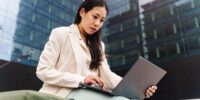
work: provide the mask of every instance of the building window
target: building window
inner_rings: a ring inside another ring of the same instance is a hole
[[[34,34],[32,30],[30,33],[30,35],[29,39],[32,40],[33,40],[33,34]]]
[[[155,20],[155,16],[154,13],[151,13],[152,22],[156,21]]]
[[[48,20],[47,27],[49,30],[51,27],[51,22],[52,21]]]
[[[150,30],[146,31],[146,40],[149,41],[150,41],[154,39],[154,35],[153,30]]]
[[[159,58],[160,58],[160,54],[159,49],[160,48],[156,47],[156,57]]]
[[[164,36],[165,31],[163,31],[163,26],[159,26],[156,30],[157,30],[157,37],[159,38],[163,38]]]
[[[162,58],[166,57],[167,53],[167,49],[165,45],[163,44],[159,46],[157,50],[160,52],[157,54],[160,54],[156,56],[158,57],[161,57]]]
[[[176,2],[175,5],[176,7],[177,5],[177,13],[181,14],[186,12],[190,10],[192,8],[192,4],[191,4],[190,0],[180,0]]]
[[[134,2],[133,4],[133,8],[135,9],[132,10],[137,11],[137,6]]]
[[[165,36],[169,36],[173,34],[174,34],[173,25],[172,26],[170,22],[169,24],[167,24],[163,25],[163,29],[165,29],[163,31]]]
[[[200,5],[200,0],[193,0],[194,5],[195,7],[199,7]]]
[[[140,39],[139,35],[136,35],[136,40],[138,44],[140,43]]]
[[[160,8],[160,10],[158,14],[160,15],[160,19],[163,20],[165,19],[163,18],[166,18],[170,16],[171,14],[170,8],[171,7],[168,6]]]
[[[122,63],[123,65],[127,63],[126,62],[125,56],[122,56]]]
[[[154,39],[157,39],[157,32],[155,28],[153,31],[154,35]]]
[[[195,17],[195,22],[196,28],[199,28],[199,24],[198,19],[199,18]]]
[[[176,24],[173,23],[173,31],[175,35],[177,32]]]
[[[110,46],[110,50],[116,50],[120,48],[121,48],[121,41],[113,41],[111,42],[109,48]]]
[[[172,55],[177,54],[177,47],[176,43],[172,42],[173,43],[169,43],[165,46],[167,46],[167,51],[168,55]]]
[[[172,6],[170,6],[170,15],[174,15],[174,10]]]
[[[198,38],[199,42],[199,46],[200,44],[200,35]]]
[[[121,33],[123,30],[123,26],[124,25],[120,24],[120,29]]]
[[[195,1],[191,0],[191,5],[193,9],[195,7],[194,2]]]
[[[144,16],[144,24],[146,24],[147,26],[147,24],[152,22],[153,18],[152,20],[152,15],[151,14],[153,13],[145,13]]]
[[[32,22],[35,22],[35,14],[33,14],[32,18]]]
[[[124,40],[122,38],[121,43],[121,48],[124,48]]]
[[[137,26],[135,25],[139,23],[135,22],[135,19],[129,19],[127,20],[122,22],[122,24],[119,24],[123,26],[123,30],[128,30],[134,27],[135,26]],[[133,24],[134,22],[134,26]]]
[[[194,17],[189,17],[191,18],[182,19],[182,27],[183,31],[188,31],[196,27],[195,21]]]
[[[3,25],[1,23],[0,25],[0,30],[4,29],[3,28]]]
[[[49,7],[48,12],[51,13],[52,11],[52,6],[50,4]]]
[[[192,37],[186,40],[187,47],[190,53],[191,52],[195,50],[199,50],[200,49],[199,38],[200,37]]]
[[[156,56],[160,54],[156,54],[160,52],[155,49],[157,48],[150,47],[152,48],[148,48],[148,53],[149,59],[154,59],[158,57]]]
[[[109,30],[110,32],[110,34],[114,34],[121,31],[121,27],[120,24],[116,24],[116,25],[111,26]],[[124,28],[125,28],[125,27],[124,26]]]
[[[32,0],[34,1],[34,5],[37,5],[37,0]]]
[[[136,18],[134,18],[134,26],[137,27],[138,25],[138,19]]]
[[[181,50],[180,52],[180,47],[179,43],[176,42],[176,44],[177,54],[180,54]]]

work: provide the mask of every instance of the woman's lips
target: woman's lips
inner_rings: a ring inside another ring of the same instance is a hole
[[[96,29],[91,27],[90,28],[94,31],[96,31]]]

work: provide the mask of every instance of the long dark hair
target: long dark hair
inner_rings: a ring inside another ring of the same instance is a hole
[[[86,44],[88,47],[91,55],[91,59],[92,59],[90,64],[90,68],[91,70],[95,70],[100,66],[102,59],[103,61],[102,55],[103,55],[101,43],[101,27],[99,30],[92,35],[88,35],[86,34]],[[78,24],[81,22],[81,18],[80,13],[79,13],[82,8],[84,8],[86,13],[91,10],[95,7],[105,7],[108,15],[109,10],[107,5],[105,1],[103,0],[85,0],[80,6],[78,10],[76,15],[75,22],[73,23]]]

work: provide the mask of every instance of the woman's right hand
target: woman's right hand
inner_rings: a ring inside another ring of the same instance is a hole
[[[99,77],[90,75],[91,76],[87,76],[84,80],[84,83],[87,84],[91,85],[92,84],[98,84],[103,90],[104,84],[103,80]]]

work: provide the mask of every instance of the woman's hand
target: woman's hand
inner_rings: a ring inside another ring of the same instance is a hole
[[[99,77],[95,76],[90,76],[92,75],[88,76],[84,79],[84,83],[87,84],[91,85],[92,84],[96,84],[99,85],[103,90],[104,85],[104,81]]]
[[[150,86],[146,91],[145,96],[147,97],[145,98],[150,98],[152,95],[153,97],[153,95],[157,89],[157,86]]]

